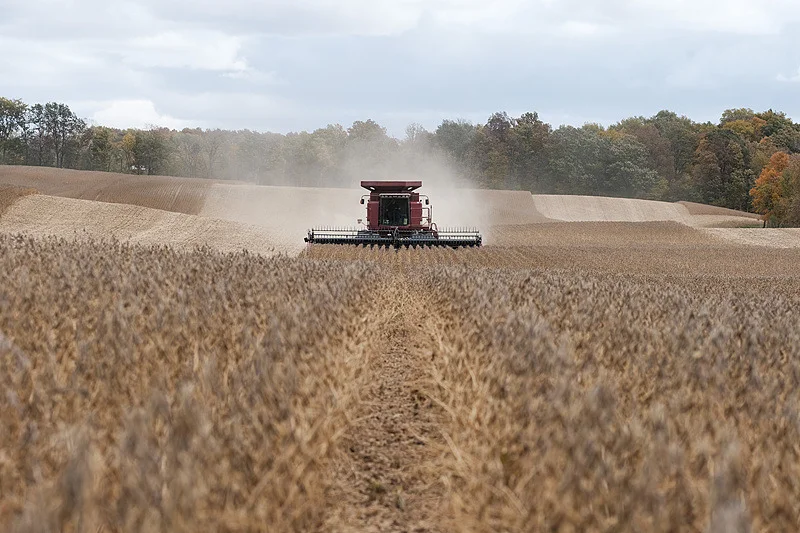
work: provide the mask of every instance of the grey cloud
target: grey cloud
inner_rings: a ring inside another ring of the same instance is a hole
[[[751,1],[733,0],[717,21],[705,20],[715,11],[712,0],[677,1],[692,8],[680,13],[669,0],[595,2],[587,0],[537,1],[501,0],[488,15],[488,3],[475,0],[444,0],[393,2],[390,11],[382,11],[381,3],[368,0],[280,2],[196,2],[147,0],[139,3],[89,0],[74,4],[71,10],[44,10],[17,0],[10,0],[7,18],[0,22],[0,94],[29,101],[60,100],[81,105],[89,115],[124,117],[124,109],[146,108],[149,114],[203,126],[283,131],[308,129],[365,118],[381,120],[398,136],[412,120],[433,128],[444,116],[483,120],[493,111],[521,112],[535,110],[555,121],[614,120],[667,108],[701,119],[715,120],[726,107],[780,108],[791,114],[800,112],[794,93],[798,85],[784,81],[796,77],[800,66],[796,30],[800,9],[782,0]],[[758,26],[751,32],[741,20],[752,20]],[[129,106],[113,106],[114,101],[138,102]],[[772,12],[781,8],[779,20]]]

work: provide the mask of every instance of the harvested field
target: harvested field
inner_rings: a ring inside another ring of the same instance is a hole
[[[677,202],[677,203],[684,206],[691,215],[728,216],[750,218],[761,221],[761,216],[757,214],[744,212],[726,208],[692,202],[682,201]]]
[[[571,222],[641,222],[672,221],[695,227],[756,227],[761,225],[758,215],[727,209],[686,202],[669,203],[665,202],[634,199],[582,196],[548,195],[533,195],[534,202],[539,213],[550,219]]]
[[[0,165],[0,183],[34,188],[46,195],[111,203],[127,204],[187,214],[200,214],[207,191],[215,181],[210,180],[157,176],[140,176],[136,175],[25,166],[14,166]]]
[[[457,218],[446,211],[441,213],[437,203],[437,217],[443,221],[454,219],[452,224],[459,225],[485,225],[496,226],[526,224],[533,224],[552,221],[538,210],[533,196],[527,192],[520,191],[472,190],[464,193],[469,200],[455,198],[455,203],[471,206],[479,215],[476,219],[470,218],[469,213]],[[437,193],[431,193],[434,203],[439,198],[447,198],[451,196],[451,192],[445,190]]]
[[[538,211],[544,216],[554,220],[573,222],[640,222],[667,221],[686,222],[689,216],[689,212],[684,206],[672,203],[622,198],[614,198],[587,196],[544,195],[533,195],[534,202]]]
[[[563,197],[545,210],[529,209],[541,197],[497,192],[480,208],[464,192],[449,213],[486,217],[487,246],[473,249],[393,249],[295,244],[295,230],[308,206],[331,206],[316,216],[339,216],[356,201],[341,191],[211,184],[199,215],[0,189],[8,207],[0,220],[0,531],[317,531],[321,532],[570,531],[795,531],[800,523],[800,333],[800,235],[797,231],[698,227],[698,217],[729,217],[724,213],[691,213],[696,207],[666,204],[687,218],[632,222],[560,221],[543,217],[571,207]],[[604,199],[592,205],[634,218],[646,217],[647,205]],[[296,257],[268,257],[279,242]]]
[[[145,176],[36,167],[0,165],[0,183],[35,188],[45,195],[133,205],[188,214],[196,214],[250,224],[262,225],[304,232],[309,225],[353,225],[364,215],[357,199],[364,191],[355,184],[351,189],[267,186],[259,186],[235,182],[161,176]],[[525,224],[547,221],[536,209],[531,194],[522,191],[476,190],[441,190],[425,187],[433,199],[438,219],[448,225]]]
[[[20,198],[39,193],[36,189],[29,187],[21,187],[17,186],[0,184],[0,217],[2,217],[5,212],[10,209],[13,204]]]
[[[115,239],[126,242],[153,245],[168,245],[186,249],[191,249],[198,246],[208,246],[223,252],[247,251],[268,255],[276,253],[295,253],[302,248],[302,242],[289,242],[279,231],[230,221],[171,212],[131,205],[125,205],[41,195],[31,195],[17,200],[0,218],[0,233],[14,234],[20,232],[33,237],[55,236],[71,239],[75,237],[94,239]]]

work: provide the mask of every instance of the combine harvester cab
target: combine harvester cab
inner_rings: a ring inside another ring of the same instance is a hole
[[[361,186],[370,191],[369,195],[364,195],[361,199],[361,204],[366,204],[367,218],[366,228],[316,228],[309,230],[304,240],[309,243],[393,246],[397,248],[404,246],[445,246],[455,248],[469,246],[482,246],[482,236],[476,228],[438,228],[432,220],[432,207],[427,196],[415,192],[422,186],[422,181],[362,181]]]

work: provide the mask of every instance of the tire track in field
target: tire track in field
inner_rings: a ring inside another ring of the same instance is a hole
[[[332,502],[324,527],[324,531],[434,532],[442,506],[442,489],[437,458],[443,444],[441,433],[441,410],[431,402],[423,392],[429,380],[430,361],[434,339],[430,332],[430,312],[425,304],[423,291],[414,288],[410,279],[395,271],[395,278],[386,282],[373,308],[365,310],[365,314],[373,316],[372,323],[376,325],[372,338],[364,340],[374,347],[364,363],[360,403],[350,427],[341,444],[342,453],[338,461],[332,465],[334,481],[328,502]]]

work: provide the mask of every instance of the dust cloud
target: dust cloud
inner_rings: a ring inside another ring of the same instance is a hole
[[[481,193],[466,179],[458,175],[443,157],[430,153],[422,153],[406,149],[401,153],[394,154],[385,161],[376,161],[367,154],[350,155],[341,163],[342,175],[327,180],[324,176],[318,179],[320,183],[332,182],[339,187],[314,187],[255,185],[236,183],[220,183],[213,185],[208,192],[201,214],[265,227],[283,236],[287,244],[297,242],[301,248],[306,231],[313,227],[359,227],[359,219],[366,223],[366,207],[360,204],[360,198],[368,192],[360,187],[361,180],[421,180],[424,186],[418,191],[429,197],[432,208],[432,220],[441,228],[459,226],[481,228],[489,224],[489,206],[480,200]],[[304,177],[297,180],[298,183],[308,183],[314,180]]]

